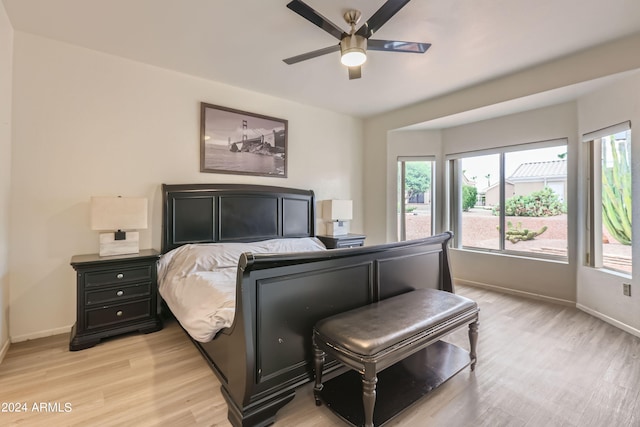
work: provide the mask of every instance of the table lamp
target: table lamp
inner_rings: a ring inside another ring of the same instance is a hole
[[[147,229],[147,199],[130,197],[91,197],[91,230],[106,231],[100,234],[100,245],[99,256],[106,256],[139,253],[139,232],[126,230]]]
[[[325,200],[323,203],[323,218],[326,222],[326,234],[335,236],[348,234],[349,230],[348,221],[352,219],[352,200]]]

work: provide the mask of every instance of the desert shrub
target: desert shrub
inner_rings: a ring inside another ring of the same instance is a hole
[[[505,216],[540,217],[554,216],[566,213],[566,207],[564,203],[559,200],[557,194],[548,186],[543,189],[532,193],[528,195],[520,195],[514,196],[506,200],[505,207]],[[500,207],[496,205],[492,211],[494,215],[498,215]]]
[[[477,188],[473,186],[464,185],[462,188],[462,208],[465,213],[471,208],[475,206],[477,198]]]

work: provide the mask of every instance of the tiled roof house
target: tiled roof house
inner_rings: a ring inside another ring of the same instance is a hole
[[[513,174],[506,179],[507,188],[505,192],[507,198],[517,195],[526,195],[541,190],[545,187],[551,188],[558,196],[561,201],[565,199],[567,188],[567,159],[559,160],[524,163],[520,164]],[[495,185],[486,189],[484,196],[485,204],[491,206],[499,203],[499,186]]]

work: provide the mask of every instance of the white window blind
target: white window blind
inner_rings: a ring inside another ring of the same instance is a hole
[[[611,135],[627,131],[631,129],[631,121],[626,121],[621,123],[601,129],[591,132],[584,134],[582,140],[586,142],[602,138]]]

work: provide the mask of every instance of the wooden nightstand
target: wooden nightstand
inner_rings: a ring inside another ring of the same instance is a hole
[[[330,236],[326,236],[322,235],[316,236],[328,249],[347,248],[353,247],[364,246],[364,242],[366,237],[365,235],[353,234],[345,234],[347,235]]]
[[[104,338],[136,330],[145,333],[153,332],[162,329],[162,323],[158,315],[157,270],[157,262],[160,255],[156,250],[142,250],[137,254],[101,257],[97,254],[72,256],[71,264],[77,273],[77,320],[71,331],[69,349],[73,351],[92,347]]]

